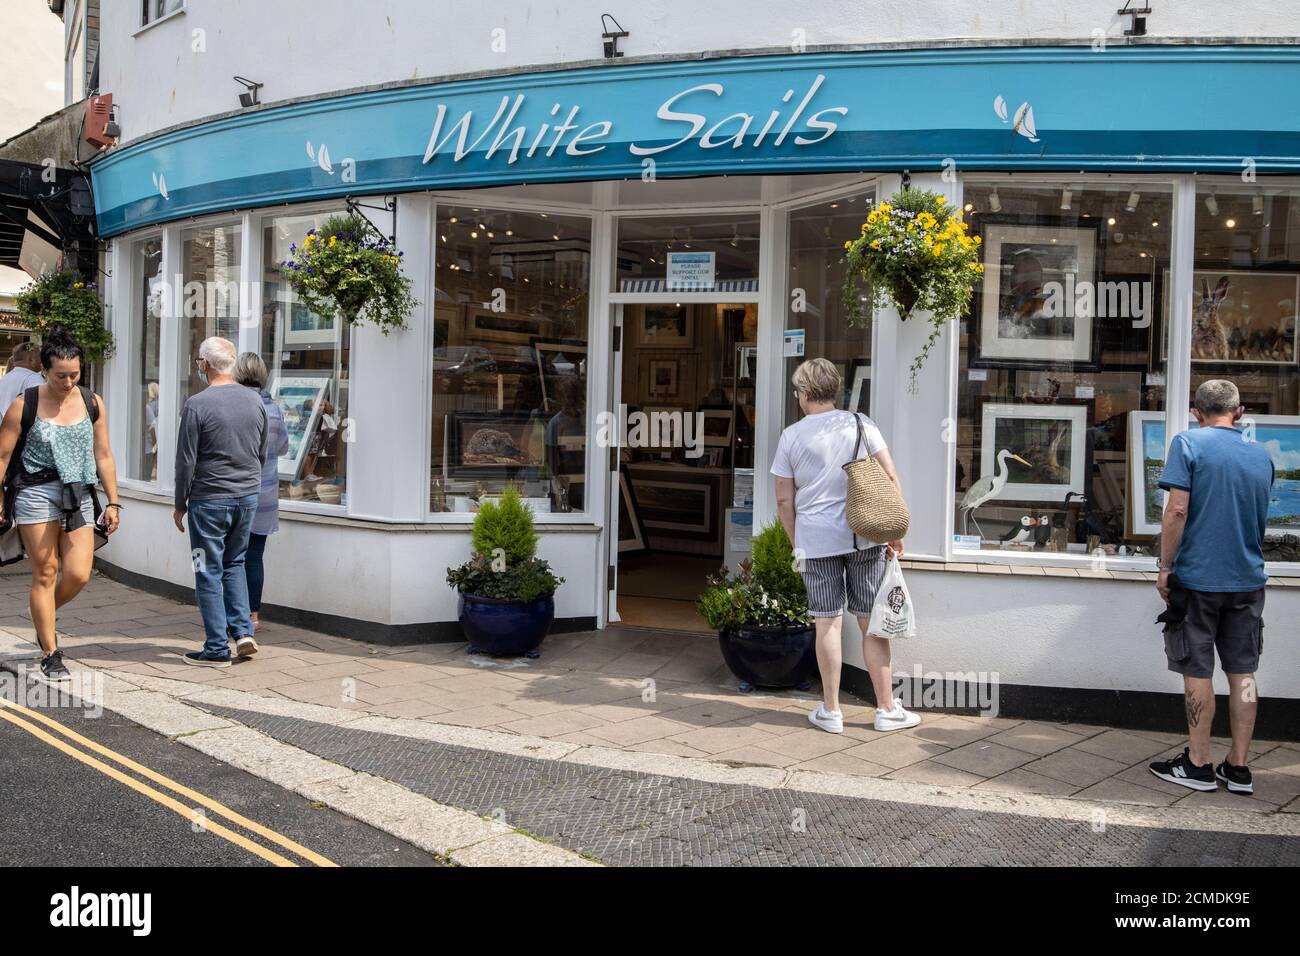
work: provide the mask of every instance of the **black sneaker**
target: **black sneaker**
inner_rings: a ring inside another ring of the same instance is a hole
[[[1168,782],[1199,791],[1215,791],[1218,787],[1212,763],[1197,767],[1190,759],[1189,748],[1184,748],[1183,753],[1172,760],[1153,762],[1148,766],[1152,774]]]
[[[1226,759],[1215,768],[1215,776],[1226,784],[1230,792],[1242,794],[1253,794],[1253,781],[1251,772],[1248,767],[1231,765]]]
[[[190,652],[183,655],[183,659],[186,663],[197,666],[202,666],[218,668],[225,668],[231,666],[231,660],[229,654],[222,656],[209,656],[201,652]]]
[[[61,649],[57,649],[41,660],[40,667],[44,676],[51,680],[63,680],[71,678],[71,674],[63,662],[63,653]]]

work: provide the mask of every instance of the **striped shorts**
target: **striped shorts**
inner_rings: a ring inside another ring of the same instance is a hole
[[[804,559],[801,571],[807,592],[809,612],[813,617],[833,617],[842,614],[846,608],[846,581],[847,585],[847,611],[856,616],[869,616],[887,565],[887,549],[883,544],[839,555]]]

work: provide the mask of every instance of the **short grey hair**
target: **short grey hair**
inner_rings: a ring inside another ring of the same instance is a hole
[[[836,366],[827,359],[818,357],[804,361],[795,370],[792,376],[792,384],[812,402],[837,404],[842,397],[843,378]]]
[[[236,382],[242,385],[259,389],[265,388],[268,378],[268,370],[263,360],[259,354],[250,351],[239,354],[235,363],[233,376]]]
[[[1208,380],[1197,387],[1193,406],[1203,414],[1232,414],[1241,406],[1240,394],[1237,386],[1229,380]]]
[[[236,356],[236,347],[230,340],[217,336],[204,339],[199,348],[199,358],[207,362],[212,369],[220,374],[229,374],[235,366]]]

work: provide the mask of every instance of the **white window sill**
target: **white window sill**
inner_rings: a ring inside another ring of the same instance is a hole
[[[1091,558],[1059,556],[1049,564],[1042,556],[1018,560],[1008,560],[1003,555],[993,559],[975,559],[966,561],[914,560],[903,559],[900,563],[903,568],[924,572],[961,573],[1132,581],[1155,583],[1159,574],[1151,568],[1152,558],[1132,558],[1108,557],[1104,567],[1097,567]],[[1269,587],[1300,587],[1300,563],[1274,563],[1267,566]]]
[[[137,37],[149,30],[159,25],[180,17],[185,14],[186,9],[183,5],[181,8],[170,13],[162,17],[145,24],[132,33],[132,38]]]

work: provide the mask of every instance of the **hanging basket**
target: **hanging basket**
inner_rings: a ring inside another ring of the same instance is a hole
[[[864,301],[879,309],[893,304],[904,321],[917,309],[929,313],[928,320],[934,328],[911,365],[911,391],[916,392],[916,376],[943,328],[965,308],[985,269],[979,261],[980,237],[969,237],[960,210],[951,209],[945,197],[929,191],[907,188],[871,208],[857,238],[844,242],[846,274],[842,297],[850,326],[865,326],[870,309],[863,309]]]

